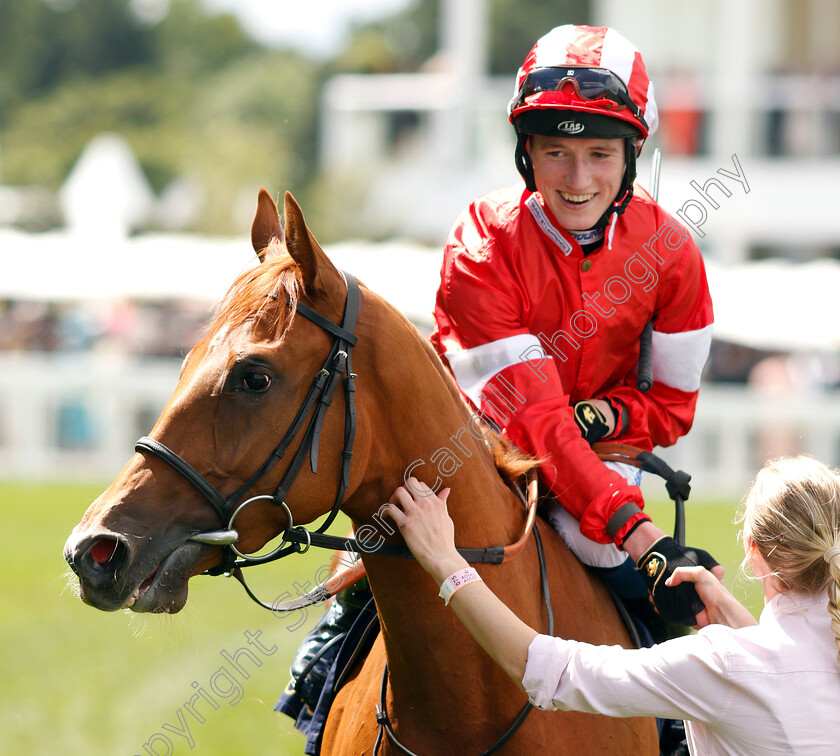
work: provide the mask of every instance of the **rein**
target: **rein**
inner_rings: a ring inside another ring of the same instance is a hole
[[[535,522],[539,492],[538,478],[534,471],[528,473],[527,499],[517,487],[516,492],[527,509],[526,520],[521,537],[515,542],[506,546],[475,548],[457,547],[457,552],[472,564],[502,564],[517,557],[525,547]],[[337,551],[352,552],[356,554],[373,554],[395,558],[414,559],[413,555],[405,544],[385,542],[374,548],[367,548],[354,538],[345,538],[309,531],[303,527],[290,525],[283,534],[283,541],[298,544],[307,543],[300,553],[304,553],[311,546]],[[327,580],[304,594],[284,602],[267,603],[258,598],[247,585],[238,567],[232,568],[231,575],[239,581],[252,600],[273,613],[292,611],[323,602],[365,574],[364,566],[359,564],[346,571],[337,572]],[[249,565],[273,561],[278,558],[273,552],[263,557],[250,558]],[[286,510],[292,523],[291,514]]]
[[[393,543],[383,543],[376,547],[366,547],[354,538],[344,538],[308,531],[300,526],[295,528],[288,528],[284,533],[284,540],[295,543],[301,543],[322,548],[350,551],[359,554],[365,553],[400,558],[414,559],[413,555],[405,544]],[[471,563],[484,564],[502,564],[519,555],[526,545],[530,530],[535,520],[538,495],[538,481],[536,475],[529,474],[528,483],[528,497],[525,503],[527,510],[527,519],[521,536],[515,543],[505,546],[477,548],[457,548],[458,553]]]
[[[651,452],[618,442],[597,442],[592,447],[602,461],[610,461],[632,465],[646,472],[656,474],[665,481],[666,489],[675,506],[674,539],[681,545],[685,546],[685,502],[689,497],[691,488],[690,483],[691,475],[681,470],[674,470],[663,460]]]

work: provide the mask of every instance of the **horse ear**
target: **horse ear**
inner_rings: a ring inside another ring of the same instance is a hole
[[[279,243],[283,241],[283,230],[281,226],[277,206],[265,188],[261,188],[258,195],[256,213],[251,228],[251,237],[252,245],[261,263],[278,253],[279,244],[271,245],[272,240],[276,239]]]
[[[288,252],[297,264],[302,274],[304,289],[311,292],[328,289],[327,277],[334,277],[340,280],[340,274],[329,259],[311,233],[306,225],[302,211],[292,194],[287,192],[285,196],[284,206],[286,223],[285,228],[285,245]]]

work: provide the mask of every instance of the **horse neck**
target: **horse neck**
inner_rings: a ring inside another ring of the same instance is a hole
[[[455,386],[430,348],[416,338],[401,341],[399,351],[390,350],[392,359],[376,377],[375,401],[366,403],[359,419],[373,429],[364,480],[345,508],[357,527],[367,523],[382,530],[390,521],[371,517],[403,482],[407,466],[416,461],[423,461],[412,473],[432,486],[437,478],[451,489],[447,507],[455,524],[456,545],[463,547],[503,546],[517,541],[526,520],[521,502],[501,479],[488,446],[470,431],[471,414],[461,399]],[[448,664],[474,664],[476,672],[487,667],[486,658],[478,655],[470,663],[458,658],[459,650],[451,647],[453,635],[462,632],[450,610],[444,608],[431,577],[413,560],[379,556],[375,551],[363,557],[378,608],[389,659],[401,659],[400,670],[392,670],[392,680],[397,687],[419,677],[445,673]],[[524,566],[520,563],[485,569],[487,583],[506,601],[516,603],[510,585],[516,586]],[[432,658],[418,658],[417,648],[441,648]],[[400,535],[394,533],[385,540],[401,543]],[[450,475],[440,467],[448,461]],[[538,606],[539,596],[528,602]]]
[[[356,348],[361,358],[356,364],[377,366],[366,376],[360,371],[359,382],[365,381],[373,389],[357,396],[359,411],[359,433],[367,438],[367,458],[362,482],[343,508],[356,523],[379,524],[376,514],[398,485],[404,485],[408,473],[436,489],[451,487],[448,509],[456,525],[456,541],[478,545],[490,539],[503,539],[512,535],[511,519],[515,520],[519,500],[502,480],[491,449],[499,440],[498,435],[478,425],[478,416],[466,406],[455,383],[430,346],[406,320],[388,318],[378,326],[376,339],[367,339]]]
[[[415,560],[380,556],[375,552],[362,557],[376,603],[389,669],[389,687],[394,703],[388,707],[404,726],[416,727],[425,722],[437,722],[442,728],[466,700],[493,720],[505,721],[514,714],[507,710],[517,698],[511,682],[501,668],[492,662],[465,630],[451,608],[444,606],[435,581]],[[479,548],[510,545],[518,539],[525,522],[524,508],[495,472],[491,476],[485,475],[484,465],[466,464],[452,477],[448,508],[455,525],[455,542],[458,547]],[[476,566],[486,583],[503,602],[532,627],[540,627],[543,621],[536,562],[530,547],[527,552],[505,564]],[[451,724],[460,727],[457,716]]]

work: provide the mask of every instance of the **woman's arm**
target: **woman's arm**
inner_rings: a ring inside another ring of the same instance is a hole
[[[412,552],[420,563],[439,585],[452,574],[469,566],[457,552],[454,541],[454,525],[448,515],[446,505],[449,489],[444,489],[438,497],[424,484],[410,477],[411,493],[403,487],[397,489],[391,499],[391,505],[397,505],[404,515],[392,516]],[[482,582],[476,581],[464,585],[451,596],[450,605],[466,628],[487,653],[494,659],[522,690],[529,645],[538,633],[522,621]],[[412,491],[425,492],[429,494],[417,496]]]
[[[393,493],[390,505],[402,511],[394,515],[385,510],[398,526],[408,546],[418,561],[440,586],[451,574],[468,567],[467,563],[457,552],[454,541],[454,525],[448,514],[446,504],[450,489],[443,489],[438,497],[425,484],[409,477],[409,490],[401,486]],[[466,583],[451,596],[450,605],[469,632],[521,689],[530,645],[538,633],[517,617],[482,581]],[[756,624],[755,619],[726,589],[714,575],[702,567],[678,568],[668,580],[670,586],[686,581],[693,582],[706,606],[709,622],[737,628]]]
[[[467,629],[538,708],[583,711],[621,717],[650,715],[710,722],[720,715],[721,703],[732,693],[721,668],[721,658],[708,636],[690,635],[645,649],[625,649],[618,646],[598,646],[539,635],[505,606],[482,581],[468,582],[451,595],[450,604]],[[408,490],[399,487],[391,498],[391,512],[384,510],[397,524],[413,554],[438,584],[467,565],[454,546],[454,525],[446,510],[447,488],[437,496],[424,484],[410,477]],[[714,576],[701,568],[684,568],[679,575],[676,571],[672,580],[691,580],[711,606],[716,618],[735,610],[723,594],[737,604]],[[707,584],[704,572],[712,582]]]

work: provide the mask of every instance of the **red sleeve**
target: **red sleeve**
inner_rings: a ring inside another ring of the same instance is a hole
[[[602,543],[612,542],[606,531],[607,521],[624,503],[633,502],[642,510],[644,503],[640,488],[627,483],[622,476],[605,466],[582,437],[574,420],[568,396],[547,361],[542,365],[535,361],[509,367],[493,382],[503,386],[502,377],[526,400],[516,413],[510,413],[504,427],[508,438],[518,447],[543,460],[541,473],[557,498],[581,523],[581,532],[590,539]],[[628,520],[617,534],[616,542],[621,543],[624,535],[639,519],[650,519],[640,512]],[[484,401],[481,410],[492,417],[493,411]],[[544,383],[535,373],[534,369],[546,376]],[[486,389],[485,394],[491,397],[491,392]]]

